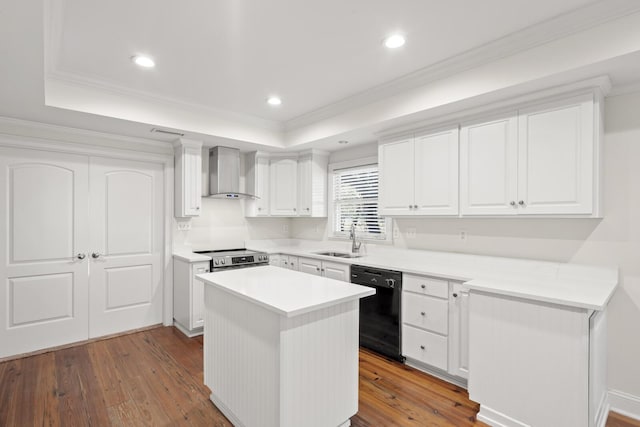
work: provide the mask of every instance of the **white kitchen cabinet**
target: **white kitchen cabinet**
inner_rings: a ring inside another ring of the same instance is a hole
[[[298,168],[297,181],[298,195],[297,200],[298,206],[297,210],[298,216],[307,217],[327,217],[327,175],[328,153],[314,151],[301,154],[298,160]]]
[[[298,271],[342,281],[350,282],[350,264],[345,264],[303,257],[298,257]]]
[[[459,377],[467,379],[469,372],[469,302],[469,292],[463,288],[462,283],[452,282],[450,286],[449,311],[449,365],[448,370],[449,374]]]
[[[202,142],[182,138],[174,143],[175,167],[174,183],[175,201],[175,216],[179,218],[199,216],[201,211],[202,183]]]
[[[245,217],[260,217],[269,216],[270,202],[269,192],[270,182],[270,167],[268,154],[259,152],[247,153],[245,157],[246,193],[251,194],[258,198],[250,200],[245,200]]]
[[[297,216],[297,177],[298,173],[297,156],[295,157],[278,157],[270,159],[270,216]]]
[[[440,374],[448,370],[449,345],[448,341],[449,327],[449,284],[446,280],[410,274],[403,274],[402,306],[402,354],[406,357],[410,365],[417,363],[417,368],[432,367],[437,368]]]
[[[420,134],[396,141],[383,144],[379,146],[380,199],[381,214],[390,216],[421,215],[458,215],[458,131],[457,127],[439,132]]]
[[[518,166],[518,212],[524,214],[592,214],[594,210],[594,193],[597,189],[597,183],[594,179],[595,137],[598,125],[595,119],[593,95],[588,95],[519,111]]]
[[[279,267],[281,263],[281,254],[270,254],[269,257],[269,265],[273,266],[277,266]]]
[[[465,216],[480,215],[599,215],[599,152],[600,120],[599,104],[592,93],[547,104],[532,106],[495,120],[463,125],[461,129],[460,162],[461,173],[460,192],[461,215]]]
[[[462,125],[460,135],[460,206],[462,215],[517,215],[517,171],[518,166],[517,113],[512,114],[496,120]]]
[[[280,255],[279,258],[279,266],[283,268],[294,270],[298,271],[298,257],[290,255]]]
[[[203,282],[197,279],[195,275],[209,272],[210,266],[209,261],[190,262],[180,259],[174,257],[174,314],[175,326],[185,334],[190,337],[203,334],[204,316],[204,286]]]

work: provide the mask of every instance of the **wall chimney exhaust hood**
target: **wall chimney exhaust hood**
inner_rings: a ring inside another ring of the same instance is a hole
[[[239,192],[240,172],[240,149],[218,146],[210,149],[209,154],[209,197],[221,199],[257,199],[256,196]]]

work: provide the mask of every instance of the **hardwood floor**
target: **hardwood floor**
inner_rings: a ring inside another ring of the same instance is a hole
[[[6,362],[0,363],[0,426],[135,426],[139,425],[162,426],[232,426],[208,399],[209,391],[203,384],[202,359],[202,338],[188,339],[173,327],[162,327],[154,329]],[[386,426],[484,426],[474,419],[479,406],[468,399],[466,391],[401,364],[391,361],[365,350],[360,351],[360,388],[359,413],[351,419],[354,427]],[[636,427],[640,424],[613,413],[607,425],[611,427]]]

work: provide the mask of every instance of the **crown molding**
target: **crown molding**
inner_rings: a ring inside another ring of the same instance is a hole
[[[177,107],[187,111],[191,111],[213,116],[240,123],[249,126],[277,132],[282,132],[284,126],[280,122],[268,120],[253,116],[220,109],[200,104],[190,102],[170,97],[124,87],[111,82],[107,82],[98,78],[69,72],[57,69],[48,71],[45,80],[45,85],[47,80],[58,81],[67,84],[90,88],[123,97],[127,97],[139,99],[160,106]],[[189,129],[183,129],[185,132]]]
[[[615,0],[611,1],[600,1],[521,30],[431,65],[399,78],[364,91],[339,101],[284,122],[284,132],[298,129],[351,110],[356,109],[454,74],[456,74],[537,46],[553,41],[627,15],[640,11],[640,2],[629,0]]]
[[[51,141],[70,142],[91,146],[96,146],[96,140],[101,140],[105,142],[102,145],[108,146],[112,143],[118,143],[118,148],[124,150],[150,152],[148,153],[169,154],[173,152],[172,146],[170,142],[160,141],[83,129],[50,124],[19,119],[7,117],[0,117],[0,134],[33,137],[39,137],[36,133],[41,132],[47,135],[46,138]]]
[[[608,97],[612,97],[625,95],[633,93],[640,92],[640,80],[637,81],[620,85],[616,85],[612,87],[610,93],[609,91]]]

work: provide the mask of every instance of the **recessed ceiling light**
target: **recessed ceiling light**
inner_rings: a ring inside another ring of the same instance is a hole
[[[398,48],[404,45],[406,40],[404,36],[400,34],[395,34],[388,37],[384,40],[384,45],[388,48],[393,49]]]
[[[345,140],[339,140],[338,143],[340,144],[344,144],[342,145],[347,144],[348,144],[349,141]]]
[[[267,101],[268,104],[273,106],[277,106],[282,104],[282,100],[278,97],[276,96],[272,96],[268,98]]]
[[[148,56],[138,55],[131,58],[134,63],[139,66],[145,68],[151,68],[155,67],[155,63],[153,59]]]

